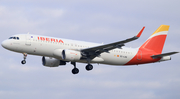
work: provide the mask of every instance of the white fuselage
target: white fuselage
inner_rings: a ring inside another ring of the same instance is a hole
[[[64,60],[62,58],[58,57],[57,57],[53,54],[56,49],[60,49],[65,50],[63,49],[75,50],[79,50],[91,47],[102,45],[102,44],[86,42],[81,41],[64,39],[45,36],[36,35],[28,34],[21,34],[19,35],[14,35],[15,37],[19,37],[19,39],[9,39],[5,40],[2,44],[2,46],[9,50],[16,52],[23,53],[27,53],[27,54],[43,56],[56,58],[60,60]],[[101,53],[99,56],[94,58],[91,62],[94,63],[108,64],[115,65],[123,65],[130,61],[136,55],[138,51],[138,48],[132,49],[134,48],[130,48],[122,47],[122,49],[115,49],[111,50],[108,52]],[[86,62],[88,61],[80,60],[77,62]]]

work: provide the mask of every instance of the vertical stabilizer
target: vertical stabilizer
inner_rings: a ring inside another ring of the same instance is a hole
[[[166,38],[169,28],[169,25],[161,25],[148,39],[140,48],[154,51],[155,52],[160,54],[162,52]]]

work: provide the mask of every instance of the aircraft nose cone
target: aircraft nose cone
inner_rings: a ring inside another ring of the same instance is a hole
[[[6,40],[2,42],[1,45],[2,47],[7,48],[7,41]]]
[[[5,42],[3,41],[1,44],[2,48],[3,47],[5,46]]]

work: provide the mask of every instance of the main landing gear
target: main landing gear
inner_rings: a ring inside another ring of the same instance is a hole
[[[76,67],[76,62],[71,62],[71,63],[74,67],[72,70],[73,75],[74,74],[78,74],[79,73],[79,69],[77,68]]]
[[[91,60],[88,58],[87,59],[88,65],[85,67],[87,71],[89,71],[93,69],[93,67],[90,63]]]
[[[93,66],[90,64],[89,64],[85,67],[87,71],[89,71],[93,69]]]
[[[79,70],[76,66],[76,62],[71,62],[71,63],[74,67],[72,70],[73,75],[74,74],[78,74],[79,72]],[[88,71],[89,71],[93,69],[93,65],[89,64],[84,68]]]
[[[27,53],[23,53],[24,57],[23,56],[24,60],[21,61],[22,64],[26,64],[26,61]]]

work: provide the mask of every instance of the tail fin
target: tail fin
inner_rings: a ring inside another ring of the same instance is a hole
[[[154,51],[157,53],[161,54],[163,49],[163,48],[166,38],[169,28],[169,25],[161,25],[148,39],[140,48],[142,48]]]

